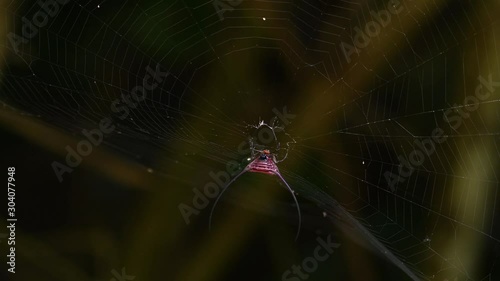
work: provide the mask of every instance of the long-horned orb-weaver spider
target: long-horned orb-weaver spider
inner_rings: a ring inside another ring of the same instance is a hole
[[[268,150],[262,150],[255,159],[251,162],[236,176],[223,188],[221,193],[218,196],[211,210],[209,221],[209,229],[211,228],[211,224],[213,212],[218,202],[222,195],[233,182],[242,175],[247,172],[261,173],[275,176],[279,177],[281,181],[287,188],[292,195],[294,200],[297,207],[298,215],[298,220],[299,220],[297,233],[295,239],[297,240],[300,232],[301,226],[301,214],[299,205],[293,190],[282,176],[276,164],[276,160],[274,155]]]

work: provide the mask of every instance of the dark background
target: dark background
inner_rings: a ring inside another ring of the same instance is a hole
[[[499,144],[498,94],[492,96],[467,118],[458,130],[452,130],[442,117],[445,111],[463,103],[465,97],[474,94],[478,75],[498,77],[498,24],[494,16],[499,7],[494,1],[403,1],[404,10],[348,64],[339,49],[340,42],[352,43],[356,27],[364,27],[371,19],[369,12],[383,10],[388,2],[244,1],[220,21],[211,2],[181,1],[70,1],[16,54],[7,40],[1,42],[0,128],[2,135],[2,167],[16,166],[16,275],[0,273],[11,280],[112,280],[114,270],[135,276],[135,280],[281,280],[283,272],[311,255],[317,245],[316,239],[330,236],[341,245],[307,280],[412,280],[401,269],[401,264],[423,280],[494,280],[498,279],[499,231],[497,219]],[[277,164],[286,180],[298,194],[303,222],[299,239],[294,241],[298,215],[291,196],[276,177],[248,173],[237,180],[225,194],[214,212],[212,232],[207,229],[211,204],[186,224],[179,211],[180,204],[192,204],[193,188],[202,189],[211,179],[208,172],[225,170],[227,161],[235,160],[244,168],[250,155],[238,153],[238,145],[256,135],[254,126],[275,116],[273,110],[285,109],[296,116],[276,141],[283,145],[292,139],[286,160]],[[415,149],[414,140],[428,138],[436,127],[443,128],[449,139],[392,193],[385,180],[384,171],[398,172],[399,155],[407,156]],[[111,118],[116,129],[60,183],[50,165],[55,161],[65,164],[66,146],[76,147],[83,138],[81,130],[97,128],[101,118]],[[146,67],[157,67],[171,75],[123,120],[111,110],[112,102],[142,83]],[[34,1],[5,1],[0,8],[6,33],[22,34],[22,17],[32,18],[39,8]],[[1,240],[2,260],[5,266],[6,240]],[[376,240],[385,248],[373,247]]]

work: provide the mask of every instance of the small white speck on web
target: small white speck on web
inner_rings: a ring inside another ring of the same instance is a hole
[[[325,212],[321,213],[323,214],[323,217],[327,217],[327,213]]]
[[[264,16],[263,20],[266,21],[266,18]]]
[[[362,161],[363,166],[365,163],[365,161]]]
[[[147,171],[149,173],[153,173],[154,171],[152,168],[148,168]]]
[[[100,8],[100,5],[97,5],[97,8]]]

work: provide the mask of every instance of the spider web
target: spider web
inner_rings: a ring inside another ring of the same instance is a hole
[[[401,1],[402,11],[348,61],[340,47],[343,42],[353,44],[357,27],[362,28],[373,19],[372,11],[383,11],[391,1],[245,1],[224,12],[222,21],[212,1],[108,1],[71,1],[33,38],[16,52],[8,40],[3,43],[2,98],[6,110],[40,119],[47,124],[79,136],[82,129],[95,127],[101,119],[111,116],[110,103],[142,82],[146,67],[159,67],[170,74],[158,89],[153,91],[123,120],[114,117],[117,130],[105,138],[106,145],[166,175],[173,175],[165,165],[147,161],[142,145],[160,150],[167,163],[179,163],[193,172],[199,165],[189,155],[197,155],[219,164],[244,157],[235,153],[237,144],[246,139],[248,126],[273,117],[273,110],[286,108],[297,117],[285,129],[295,140],[280,170],[295,183],[298,193],[334,213],[338,202],[365,227],[390,251],[390,260],[422,279],[494,280],[498,270],[494,257],[481,262],[485,270],[472,273],[472,261],[463,261],[467,251],[481,251],[462,247],[466,235],[475,237],[478,249],[497,248],[500,237],[497,219],[499,147],[499,93],[494,93],[453,130],[443,117],[447,111],[467,108],[463,99],[474,94],[480,76],[500,80],[497,43],[498,24],[494,16],[499,7],[495,1]],[[406,158],[419,147],[414,140],[431,139],[434,128],[442,128],[446,138],[414,171],[391,188],[386,180],[386,172],[397,174],[401,165],[399,154]],[[10,1],[2,7],[8,16],[3,22],[14,32],[22,34],[22,16],[30,18],[41,8],[30,1]]]

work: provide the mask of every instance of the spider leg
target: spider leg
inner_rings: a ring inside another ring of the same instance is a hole
[[[286,186],[292,195],[297,207],[299,223],[298,226],[298,228],[295,240],[297,240],[300,232],[301,226],[301,214],[299,205],[295,195],[293,191],[289,185],[286,181],[282,176],[279,171],[276,171],[275,173],[281,180]]]
[[[222,190],[216,199],[213,206],[212,207],[209,218],[209,230],[211,230],[211,226],[212,216],[215,208],[218,202],[222,195],[234,181],[242,175],[249,170],[249,167],[247,166],[227,184],[226,185]]]

